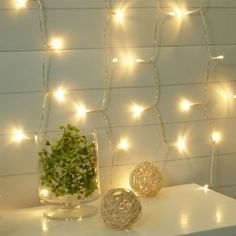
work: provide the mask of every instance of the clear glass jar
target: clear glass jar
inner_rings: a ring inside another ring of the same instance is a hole
[[[77,128],[71,125],[61,127],[62,134],[53,142],[46,140],[40,142],[39,155],[39,197],[41,202],[49,204],[57,205],[44,212],[44,216],[50,219],[63,220],[68,220],[81,219],[95,214],[99,211],[93,205],[84,204],[95,200],[100,196],[100,191],[98,169],[98,152],[97,137],[95,132],[82,132]]]

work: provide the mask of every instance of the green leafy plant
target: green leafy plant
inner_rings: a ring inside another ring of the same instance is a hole
[[[67,126],[61,126],[62,134],[53,144],[48,140],[45,142],[45,146],[39,154],[40,176],[41,185],[48,187],[55,196],[62,196],[70,194],[71,195],[76,194],[78,199],[82,199],[91,195],[97,188],[97,171],[96,166],[97,164],[96,147],[94,142],[89,142],[86,137],[80,134],[80,129],[67,123]]]

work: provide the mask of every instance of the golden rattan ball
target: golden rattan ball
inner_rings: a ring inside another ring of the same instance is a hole
[[[161,190],[163,182],[163,178],[158,168],[154,163],[150,162],[144,162],[139,164],[138,164],[131,173],[129,181],[130,181],[130,185],[133,191],[135,191],[139,196],[146,197],[151,197],[156,196],[159,191]]]
[[[102,218],[105,224],[110,228],[117,230],[121,230],[129,228],[132,225],[138,220],[141,215],[142,210],[141,203],[139,199],[136,195],[135,193],[130,190],[122,188],[116,188],[108,191],[106,195],[103,198],[101,202],[101,210],[100,208]]]

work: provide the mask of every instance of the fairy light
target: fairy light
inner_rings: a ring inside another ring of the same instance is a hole
[[[66,92],[64,88],[61,87],[59,88],[55,91],[54,90],[54,94],[53,92],[55,98],[56,98],[58,102],[64,102],[65,98],[65,94]]]
[[[27,137],[22,129],[15,129],[12,134],[12,141],[16,143],[20,143],[24,140],[28,138]]]
[[[233,99],[236,99],[236,95],[233,95]]]
[[[45,188],[41,188],[39,192],[39,196],[42,198],[45,198],[49,196],[49,190]]]
[[[145,108],[139,105],[135,105],[137,104],[133,105],[131,108],[131,111],[133,115],[134,118],[139,118],[145,109],[143,109]]]
[[[184,15],[190,14],[190,12],[183,10],[179,9],[174,12],[173,12],[169,14],[176,17],[182,19]],[[55,40],[51,41],[50,46],[53,49],[58,50],[62,48],[62,41],[59,39],[53,39]],[[84,106],[78,106],[77,108],[77,112],[78,116],[82,116],[84,117],[86,115],[87,111]],[[217,143],[220,141],[221,137],[218,132],[214,132],[213,134],[212,132],[211,138],[213,143]],[[64,99],[64,95],[65,95],[62,90],[60,91],[55,91],[55,96],[58,100],[59,101],[63,101]],[[26,137],[21,129],[15,136],[15,139],[19,141],[19,142],[26,138]],[[117,10],[115,14],[118,21],[123,21],[124,17],[124,12],[120,10]],[[129,146],[127,142],[128,141],[121,140],[121,148],[122,146],[124,147],[120,149],[126,150],[125,149],[127,150]],[[143,111],[139,106],[136,110],[137,111],[134,111],[134,117],[136,112],[136,117],[139,117]],[[27,0],[17,0],[16,2],[20,4],[22,4],[22,8],[26,6]],[[184,143],[182,139],[181,141],[178,141],[178,146],[182,147],[182,149],[186,148],[185,141]],[[216,57],[211,57],[212,60],[221,60],[225,57],[221,55]],[[192,104],[190,102],[187,104],[185,104],[185,109],[186,107],[188,111],[191,108]],[[145,62],[146,61],[138,58],[137,57],[136,62],[139,63]],[[118,58],[115,58],[111,61],[114,63],[118,62]],[[236,95],[234,95],[233,98],[236,99]]]
[[[187,151],[186,140],[185,138],[180,136],[177,141],[176,144],[176,146],[180,153],[183,153]]]
[[[184,18],[182,17],[184,17],[191,14],[199,13],[200,9],[188,10],[184,8],[181,8],[178,7],[174,8],[172,12],[163,12],[166,14],[170,16],[176,17],[176,18],[180,20]]]
[[[192,104],[189,100],[185,99],[181,101],[180,104],[180,108],[181,110],[186,112],[190,110],[192,105]]]
[[[112,61],[113,63],[117,63],[119,61],[118,58],[113,58]]]
[[[214,131],[211,135],[211,139],[214,144],[217,143],[219,143],[222,137],[221,138],[221,133],[216,131]]]
[[[54,38],[50,41],[49,46],[50,49],[58,50],[62,49],[63,45],[63,42],[61,38]]]
[[[124,55],[122,59],[122,63],[124,68],[129,69],[127,70],[132,71],[134,68],[136,63],[134,55],[131,53],[127,53],[129,54]]]
[[[27,5],[28,0],[16,0],[16,7],[19,8],[25,8]]]
[[[214,58],[213,56],[209,59],[214,60],[223,60],[224,58],[224,56],[222,55],[218,55],[220,56],[215,56]]]
[[[181,19],[186,15],[189,13],[185,10],[187,9],[175,8],[173,12],[166,13],[168,14],[168,15],[176,17],[179,19]]]
[[[79,104],[81,105],[78,105],[76,109],[77,112],[77,116],[82,119],[86,117],[87,110],[85,106],[83,104]]]
[[[119,142],[117,147],[119,151],[120,150],[127,151],[128,150],[130,146],[128,141],[127,138],[122,138]]]
[[[191,101],[187,99],[183,99],[182,101],[181,99],[179,106],[181,111],[188,112],[191,108],[192,106],[201,105],[203,104],[200,102],[191,102]]]
[[[124,20],[124,9],[118,9],[112,13],[114,14],[116,20],[120,23],[122,23]]]
[[[151,59],[147,60],[139,58],[138,57],[135,61],[137,62],[135,63],[144,63],[149,64],[153,63],[153,60]]]

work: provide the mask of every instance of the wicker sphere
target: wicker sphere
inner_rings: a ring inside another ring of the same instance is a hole
[[[138,220],[141,215],[142,210],[140,201],[136,194],[130,190],[122,188],[115,188],[117,189],[112,189],[108,191],[106,195],[103,198],[101,204],[101,215],[104,222],[108,227],[117,230],[121,230],[129,228],[132,225]]]
[[[157,166],[154,164],[150,162],[145,162],[138,164],[135,168],[131,173],[129,181],[130,181],[130,185],[133,191],[135,191],[139,196],[146,197],[152,197],[156,195],[160,190],[162,188],[163,180],[162,176]]]

